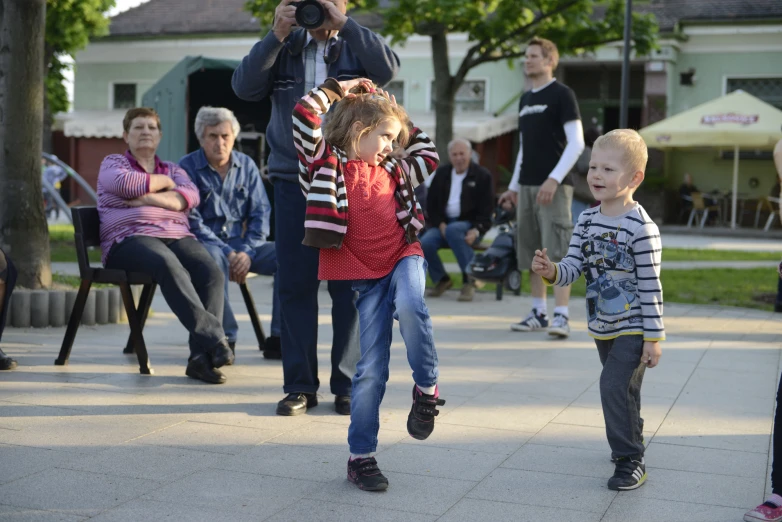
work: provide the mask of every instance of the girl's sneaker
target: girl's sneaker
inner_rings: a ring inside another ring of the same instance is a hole
[[[619,491],[632,490],[638,488],[646,481],[647,477],[645,469],[645,463],[643,457],[638,458],[634,457],[623,457],[616,460],[615,473],[608,481],[607,487],[612,490]]]
[[[782,521],[782,507],[777,506],[773,503],[769,502],[765,502],[745,514],[743,520],[747,522],[757,522],[761,521],[766,522],[777,522]]]
[[[435,387],[435,395],[430,395],[424,394],[415,384],[412,392],[413,404],[408,417],[407,427],[409,435],[418,440],[426,440],[432,432],[434,427],[435,417],[440,413],[435,407],[445,405],[445,400],[439,399],[439,391]]]
[[[357,485],[361,490],[370,491],[385,491],[388,487],[388,480],[381,472],[374,457],[359,458],[348,461],[347,472],[347,479]]]

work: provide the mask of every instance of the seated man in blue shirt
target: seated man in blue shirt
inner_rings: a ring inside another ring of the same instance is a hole
[[[232,149],[240,127],[232,111],[224,108],[202,107],[196,116],[195,131],[201,145],[200,149],[183,157],[179,163],[199,188],[200,205],[191,211],[190,228],[223,270],[225,277],[225,299],[223,326],[231,348],[234,351],[239,327],[229,302],[229,281],[244,283],[248,272],[266,275],[276,275],[277,267],[275,244],[265,240],[268,235],[271,209],[258,168],[250,157]],[[264,348],[264,357],[268,359],[281,359],[279,297],[275,276],[271,331]]]

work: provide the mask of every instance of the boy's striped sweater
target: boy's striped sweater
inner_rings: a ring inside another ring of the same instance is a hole
[[[299,101],[293,110],[293,137],[299,160],[300,170],[299,183],[307,199],[304,244],[318,248],[340,248],[347,230],[348,216],[348,203],[344,177],[344,167],[347,162],[347,156],[345,152],[327,143],[323,138],[321,127],[321,116],[329,111],[331,104],[343,98],[345,94],[338,82],[332,78],[328,78],[323,85],[312,90]],[[417,234],[424,226],[423,212],[413,190],[435,171],[440,160],[433,143],[425,133],[417,128],[412,128],[406,150],[409,156],[401,160],[388,157],[380,164],[396,183],[397,218],[405,230],[408,243],[418,242]]]

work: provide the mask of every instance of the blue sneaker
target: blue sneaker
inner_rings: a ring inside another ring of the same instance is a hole
[[[533,308],[527,317],[520,322],[511,325],[511,331],[528,332],[544,330],[548,328],[549,322],[547,315],[538,313],[537,309]]]

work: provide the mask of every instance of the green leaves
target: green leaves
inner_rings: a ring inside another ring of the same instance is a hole
[[[91,38],[108,33],[109,21],[105,14],[115,4],[115,0],[47,0],[45,43],[46,91],[52,113],[68,110],[67,96],[63,81],[63,72],[69,67],[61,59],[66,55],[71,55],[85,47]]]

